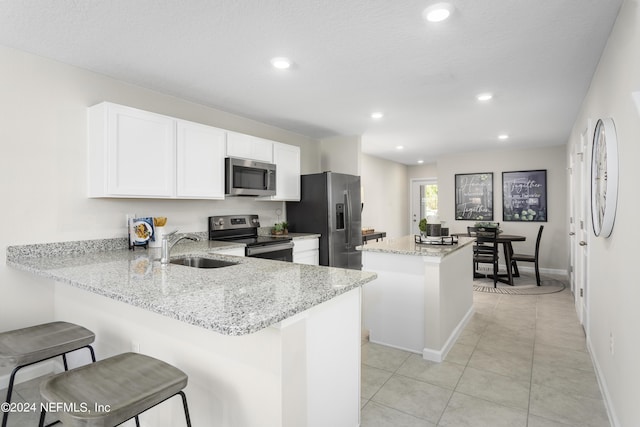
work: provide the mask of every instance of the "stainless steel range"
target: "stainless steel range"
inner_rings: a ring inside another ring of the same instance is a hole
[[[285,261],[293,261],[293,243],[291,238],[287,236],[258,236],[258,229],[260,226],[258,215],[227,215],[225,216],[212,216],[208,218],[209,240],[243,243],[246,245],[245,252],[245,256],[262,258]]]

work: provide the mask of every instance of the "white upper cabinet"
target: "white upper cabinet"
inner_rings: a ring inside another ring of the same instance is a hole
[[[260,200],[300,201],[300,147],[293,146],[145,111],[108,102],[104,102],[88,108],[88,197],[215,199],[225,199],[225,177],[224,162],[225,156],[242,158],[276,164],[276,195]]]
[[[300,147],[276,142],[273,146],[274,163],[276,164],[276,196],[271,196],[271,200],[294,201],[300,201]]]
[[[88,177],[89,197],[173,198],[197,198],[224,199],[224,159],[225,131],[218,129],[124,106],[105,102],[89,108],[88,117],[89,158]]]
[[[269,163],[273,163],[273,146],[274,142],[269,140],[252,136],[229,131],[227,133],[226,156],[231,157],[243,158],[253,160]]]
[[[171,197],[175,191],[175,122],[170,118],[123,106],[107,103],[103,103],[89,108],[89,197]]]
[[[182,198],[224,199],[224,160],[226,132],[220,129],[191,122],[179,120],[177,124],[176,158],[177,162],[177,197]]]

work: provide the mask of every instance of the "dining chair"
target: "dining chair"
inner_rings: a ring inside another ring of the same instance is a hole
[[[487,275],[478,272],[479,264],[492,264],[493,268],[493,274],[491,276],[494,282],[494,288],[497,287],[498,275],[498,260],[499,262],[497,236],[499,231],[497,227],[467,227],[468,235],[477,239],[474,245],[473,262],[473,270],[474,278],[479,277],[486,277]]]
[[[516,272],[518,271],[517,266],[517,261],[528,262],[534,263],[534,267],[535,271],[537,286],[540,286],[541,284],[539,269],[539,251],[541,238],[544,227],[542,224],[539,229],[536,241],[535,249],[535,253],[532,255],[515,253],[511,255],[512,264]]]

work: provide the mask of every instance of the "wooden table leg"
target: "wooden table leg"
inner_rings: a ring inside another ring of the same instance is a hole
[[[511,256],[513,252],[512,246],[510,242],[506,242],[502,244],[504,245],[503,246],[505,258],[505,262],[507,271],[508,283],[509,285],[514,286],[513,282],[512,265],[512,261]]]

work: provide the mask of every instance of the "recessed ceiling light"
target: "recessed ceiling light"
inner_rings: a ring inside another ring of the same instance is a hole
[[[498,139],[503,140],[505,140],[509,138],[509,135],[507,134],[500,134],[499,136],[498,134]]]
[[[423,15],[426,20],[430,22],[440,22],[446,20],[450,16],[453,11],[453,7],[450,3],[442,2],[431,5],[423,11]]]
[[[374,119],[380,119],[385,115],[381,112],[374,112],[371,114],[371,118]]]
[[[401,145],[400,145],[396,146],[397,151],[398,150],[401,150],[405,148]]]
[[[417,162],[418,164],[422,164],[425,162],[422,160],[418,160]]]
[[[272,66],[278,69],[286,69],[290,68],[292,64],[291,60],[285,57],[278,57],[271,59],[271,62]]]
[[[482,94],[478,94],[476,98],[477,98],[478,101],[485,102],[491,100],[493,96],[493,94],[489,93],[480,93]]]

